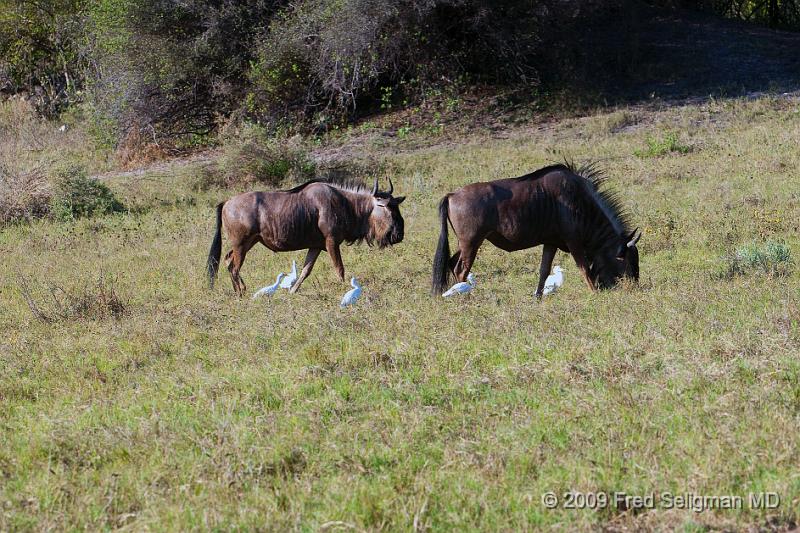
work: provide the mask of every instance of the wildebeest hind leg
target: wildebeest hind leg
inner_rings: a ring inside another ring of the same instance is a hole
[[[456,266],[457,266],[460,259],[461,254],[460,250],[454,253],[449,260],[448,265],[450,270],[453,274],[455,277],[456,270]]]
[[[241,268],[245,259],[246,254],[253,245],[253,243],[241,243],[230,250],[226,255],[225,261],[227,265],[231,277],[234,290],[239,297],[243,296],[246,290],[246,286],[243,279],[240,274]]]
[[[244,295],[245,286],[240,274],[240,272],[244,257],[246,253],[241,246],[231,249],[226,255],[225,261],[230,274],[235,293],[240,297]]]
[[[539,299],[542,295],[546,279],[550,274],[553,261],[557,251],[557,247],[550,245],[544,245],[542,255],[539,272],[539,280],[535,296]]]
[[[297,292],[303,282],[308,276],[313,268],[315,262],[321,252],[321,249],[309,249],[305,259],[304,265],[298,278],[292,286],[289,292],[293,293]]]
[[[483,241],[483,239],[463,244],[459,241],[460,253],[460,257],[455,267],[455,275],[458,282],[465,282],[476,257],[479,248]]]

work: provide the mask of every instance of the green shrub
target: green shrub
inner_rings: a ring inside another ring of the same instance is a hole
[[[85,75],[90,62],[84,53],[83,44],[85,39],[84,8],[87,3],[83,0],[40,0],[34,1],[0,0],[0,90],[13,93],[25,92],[29,94],[38,111],[51,117],[62,111],[71,103],[76,101],[84,83]]]
[[[136,129],[160,144],[185,137],[202,137],[214,129],[219,118],[227,116],[242,104],[248,69],[255,58],[256,44],[274,14],[287,2],[263,0],[216,1],[204,0],[95,0],[89,9],[92,38],[91,55],[99,67],[90,87],[90,98],[100,117],[114,126],[119,141]]]
[[[724,257],[724,267],[718,276],[727,279],[737,276],[759,273],[771,276],[786,276],[792,271],[793,261],[789,247],[784,242],[769,240],[762,244],[752,243],[739,248],[735,252]]]
[[[516,0],[412,0],[405,2],[386,0],[306,0],[292,3],[270,21],[269,30],[258,46],[257,57],[250,69],[246,111],[250,116],[267,123],[317,124],[336,125],[360,114],[392,109],[394,104],[416,98],[428,87],[443,86],[442,81],[468,77],[471,81],[494,83],[537,83],[538,77],[535,66],[542,27],[557,20],[562,8],[557,3],[543,0],[532,2]]]
[[[647,157],[657,157],[672,153],[679,153],[684,154],[691,151],[691,147],[680,142],[676,133],[672,132],[667,134],[661,139],[655,137],[649,136],[646,141],[647,147],[645,150],[637,150],[634,152],[636,156],[644,158]]]
[[[111,190],[104,184],[88,177],[84,168],[77,166],[68,166],[57,172],[55,183],[55,192],[52,199],[51,212],[56,219],[63,220],[72,220],[77,218],[98,216],[123,211],[124,207]]]
[[[224,136],[223,153],[216,165],[202,170],[195,183],[195,189],[203,190],[213,187],[240,187],[258,184],[273,188],[287,182],[295,183],[309,179],[314,176],[316,168],[308,153],[302,145],[298,137],[287,139],[270,136],[264,128],[251,124],[245,124],[236,132]]]

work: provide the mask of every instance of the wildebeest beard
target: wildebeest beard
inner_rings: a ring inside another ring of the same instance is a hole
[[[381,249],[402,242],[404,235],[403,219],[398,222],[392,222],[387,224],[382,221],[373,222],[367,235],[366,240],[369,245],[375,244]]]

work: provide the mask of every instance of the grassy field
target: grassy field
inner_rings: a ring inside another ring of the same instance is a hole
[[[213,206],[232,191],[195,192],[191,187],[193,167],[103,178],[133,210],[125,214],[68,222],[41,221],[0,230],[0,530],[434,530],[641,529],[790,528],[800,513],[800,358],[800,275],[769,275],[754,269],[729,278],[726,257],[744,245],[783,242],[800,257],[800,102],[794,98],[765,97],[754,100],[719,100],[662,109],[624,109],[504,131],[501,139],[479,131],[459,142],[421,139],[427,147],[390,152],[365,142],[359,155],[381,160],[405,201],[406,240],[394,249],[343,248],[345,268],[364,283],[364,299],[355,309],[339,310],[338,301],[349,287],[337,281],[325,254],[300,293],[256,302],[234,298],[227,272],[213,292],[206,288],[204,268],[214,224]],[[641,227],[641,286],[590,294],[571,259],[560,252],[555,261],[566,269],[563,290],[539,303],[532,299],[540,250],[507,254],[485,245],[475,264],[477,287],[469,297],[448,301],[429,297],[430,267],[438,228],[435,206],[442,194],[466,183],[518,175],[565,157],[598,161],[623,193],[635,224]],[[737,495],[746,500],[740,510],[667,509],[663,503],[644,510],[545,508],[541,496],[549,491]],[[274,254],[257,247],[249,255],[242,274],[252,293],[304,254]],[[751,509],[746,495],[763,491],[777,492],[782,500],[776,509]]]

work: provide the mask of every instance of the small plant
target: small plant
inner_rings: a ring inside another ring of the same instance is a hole
[[[660,139],[650,136],[646,139],[647,150],[637,150],[633,153],[639,157],[657,157],[672,153],[676,153],[685,154],[691,151],[690,145],[681,144],[676,133],[670,132]]]
[[[739,248],[736,252],[724,257],[724,267],[719,277],[729,279],[737,276],[755,273],[761,273],[771,277],[786,276],[791,272],[793,265],[790,249],[784,242],[769,240],[762,244],[752,243]]]
[[[454,112],[459,107],[460,103],[460,101],[458,97],[448,97],[445,103],[446,109],[449,112]]]
[[[408,136],[414,128],[411,125],[407,124],[398,129],[397,134],[399,138],[404,138]]]
[[[627,110],[621,110],[603,116],[600,120],[601,127],[605,133],[615,134],[625,130],[625,129],[635,125],[639,122],[639,118],[637,114]]]
[[[393,93],[392,87],[389,86],[385,87],[381,87],[381,110],[388,111],[392,109]]]
[[[55,191],[51,204],[51,213],[57,220],[72,220],[80,218],[98,216],[123,211],[124,207],[111,190],[103,183],[88,177],[84,168],[76,165],[70,165],[57,172],[55,182]]]

